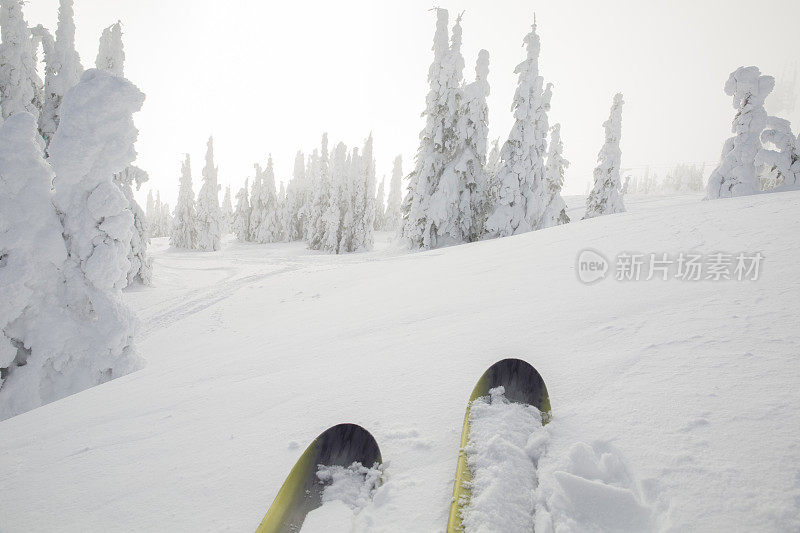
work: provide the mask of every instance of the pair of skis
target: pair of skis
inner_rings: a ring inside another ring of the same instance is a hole
[[[348,467],[356,461],[367,467],[382,463],[380,450],[373,436],[361,426],[350,424],[340,424],[325,431],[310,444],[291,471],[255,533],[298,533],[308,513],[322,505],[322,493],[324,486],[316,476],[319,465]],[[489,395],[491,389],[501,386],[505,387],[505,396],[509,401],[533,405],[542,412],[544,425],[551,419],[551,410],[549,396],[542,377],[530,364],[518,359],[504,359],[491,366],[479,379],[469,399],[463,425],[447,533],[464,532],[461,520],[461,510],[469,503],[471,474],[468,468],[465,447],[468,441],[470,429],[470,411],[472,403],[477,398]]]

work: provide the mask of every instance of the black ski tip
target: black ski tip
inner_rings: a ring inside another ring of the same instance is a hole
[[[524,360],[513,358],[508,358],[497,362],[487,369],[480,379],[473,392],[471,400],[488,394],[489,390],[501,386],[505,387],[505,396],[509,401],[533,405],[543,413],[549,414],[551,410],[549,396],[544,380],[536,369]]]
[[[316,442],[318,443],[315,464],[348,466],[357,461],[367,467],[382,463],[381,452],[375,439],[368,431],[359,425],[348,423],[343,423],[330,428],[317,437]]]

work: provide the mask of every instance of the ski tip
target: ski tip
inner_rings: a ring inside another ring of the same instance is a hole
[[[509,401],[533,405],[543,413],[548,421],[551,415],[551,409],[548,391],[542,377],[534,367],[525,361],[517,358],[509,358],[498,361],[488,368],[480,378],[470,397],[470,401],[482,396],[488,395],[491,389],[501,386],[505,387],[505,396]]]

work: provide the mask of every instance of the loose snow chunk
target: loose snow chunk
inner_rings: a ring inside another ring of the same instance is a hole
[[[502,532],[506,533],[533,531],[534,495],[537,484],[536,460],[543,449],[546,438],[542,424],[542,417],[539,410],[529,405],[509,402],[505,397],[503,386],[490,390],[490,396],[476,399],[471,405],[469,442],[466,448],[468,466],[472,475],[470,503],[462,510],[463,525],[468,533]]]
[[[334,500],[326,503],[322,506],[308,513],[302,527],[302,533],[348,533],[352,531],[353,511],[347,504],[341,501]]]
[[[322,494],[322,506],[309,513],[304,521],[302,529],[302,533],[314,533],[318,532],[331,533],[352,531],[355,514],[369,504],[375,491],[381,483],[383,471],[381,465],[376,465],[371,468],[364,467],[361,463],[355,462],[348,467],[319,465],[317,475],[320,482],[326,485]]]

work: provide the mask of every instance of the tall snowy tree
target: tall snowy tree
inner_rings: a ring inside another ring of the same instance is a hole
[[[307,173],[313,186],[313,194],[308,211],[309,215],[307,221],[308,227],[306,238],[309,248],[318,250],[323,248],[323,242],[326,230],[328,225],[325,216],[333,189],[330,173],[327,132],[322,135],[321,147],[319,153],[315,150],[310,158]]]
[[[113,176],[128,167],[137,156],[133,146],[138,134],[131,115],[141,108],[145,96],[126,79],[98,70],[89,70],[83,74],[80,82],[66,93],[62,102],[60,124],[50,144],[49,159],[56,176],[54,183],[54,204],[60,213],[68,255],[63,271],[65,279],[61,292],[66,305],[57,343],[66,352],[62,360],[48,365],[46,380],[57,380],[66,384],[65,388],[53,391],[46,402],[108,380],[134,370],[140,364],[133,345],[134,319],[122,299],[121,290],[127,283],[130,244],[134,227],[134,219],[125,196],[113,180]]]
[[[429,69],[428,79],[430,87],[426,100],[426,108],[422,115],[426,118],[426,125],[420,135],[420,145],[417,153],[415,170],[412,172],[407,194],[402,205],[404,223],[403,236],[411,248],[427,249],[436,247],[440,232],[435,223],[446,218],[441,205],[432,206],[431,202],[447,163],[452,159],[457,142],[454,127],[458,112],[461,94],[460,87],[462,76],[463,60],[460,56],[460,25],[454,37],[453,50],[448,44],[448,11],[437,7],[437,21],[433,47],[434,59]]]
[[[371,250],[374,243],[375,201],[375,184],[376,180],[375,169],[375,161],[373,155],[373,137],[371,132],[364,145],[363,150],[356,166],[353,170],[355,183],[353,189],[354,198],[353,202],[354,206],[353,234],[352,251],[363,250]]]
[[[594,171],[594,186],[586,201],[586,211],[583,219],[622,212],[626,210],[620,193],[621,187],[620,175],[621,157],[620,141],[621,137],[622,107],[624,103],[621,93],[615,95],[608,120],[604,122],[603,126],[605,130],[605,142],[598,156],[598,165]]]
[[[775,81],[773,77],[762,75],[756,66],[742,67],[731,73],[724,87],[726,94],[733,97],[733,106],[737,111],[732,126],[733,136],[724,143],[720,163],[708,179],[706,200],[754,194],[760,190],[756,170],[755,159],[761,147],[760,136],[766,126],[767,118],[764,102],[774,87]]]
[[[45,161],[39,144],[36,122],[33,116],[24,112],[13,115],[0,126],[0,302],[0,421],[42,404],[44,400],[38,395],[44,378],[42,370],[59,354],[51,352],[47,340],[48,332],[59,325],[48,322],[60,305],[56,297],[61,280],[59,272],[67,256],[60,220],[52,204],[51,185],[53,172]]]
[[[445,169],[438,189],[434,194],[432,205],[440,205],[446,208],[446,218],[436,223],[440,233],[449,237],[451,244],[476,241],[481,238],[487,215],[487,178],[485,170],[488,135],[488,107],[486,101],[489,91],[488,77],[489,63],[489,53],[485,50],[480,50],[476,66],[476,80],[464,87],[462,104],[455,127],[455,134],[459,144],[454,158]]]
[[[55,39],[41,26],[37,27],[37,32],[41,37],[44,51],[46,65],[45,69],[44,98],[42,111],[39,121],[39,128],[43,138],[48,146],[59,124],[59,108],[64,95],[67,91],[78,83],[84,70],[75,47],[75,30],[73,0],[60,0],[57,26]]]
[[[196,249],[198,244],[198,233],[195,200],[192,183],[190,155],[187,153],[182,164],[179,192],[174,212],[170,235],[170,245],[176,248],[189,249]]]
[[[134,227],[128,251],[129,270],[127,276],[127,286],[135,284],[150,285],[152,276],[152,263],[146,251],[150,241],[148,220],[141,208],[135,200],[133,188],[135,184],[136,191],[149,179],[148,174],[138,167],[131,165],[114,176],[114,181],[123,193],[128,203],[128,208],[133,215]]]
[[[245,180],[244,187],[240,189],[236,196],[237,204],[233,216],[232,227],[232,231],[240,242],[245,242],[250,240],[250,225],[251,209],[248,194],[248,180]]]
[[[305,158],[302,151],[298,151],[296,155],[292,179],[289,183],[286,192],[286,198],[285,211],[286,215],[284,225],[287,239],[291,241],[302,240],[305,234],[306,222],[308,216],[307,209],[308,199],[310,192],[306,177]]]
[[[551,129],[550,145],[545,172],[545,179],[547,195],[547,203],[542,218],[541,227],[545,228],[567,223],[571,220],[566,213],[566,204],[561,195],[561,190],[563,186],[566,169],[570,164],[563,156],[563,145],[560,134],[560,124],[555,124]]]
[[[230,186],[228,185],[225,190],[224,199],[221,207],[222,213],[222,233],[227,234],[231,232],[232,221],[233,217],[233,209]]]
[[[118,22],[104,29],[99,42],[98,54],[96,60],[96,68],[108,71],[120,76],[124,76],[124,61],[125,57],[122,36],[121,22]]]
[[[23,2],[19,0],[0,0],[0,56],[0,105],[3,120],[17,112],[28,112],[38,120],[43,98],[42,82],[37,72],[35,41],[24,18],[22,8]]]
[[[320,220],[324,225],[324,230],[317,246],[311,248],[324,250],[339,254],[340,249],[346,246],[346,236],[343,236],[343,220],[349,207],[348,180],[348,174],[352,161],[348,163],[346,146],[340,142],[335,146],[330,167],[330,192],[328,204]]]
[[[531,32],[523,39],[527,49],[527,58],[514,69],[519,76],[512,108],[516,120],[500,154],[500,168],[496,176],[497,196],[493,200],[493,211],[486,222],[485,229],[487,237],[503,237],[538,229],[544,209],[544,159],[547,149],[547,135],[549,127],[547,113],[550,109],[551,85],[544,86],[543,77],[539,75],[538,59],[540,51],[540,41],[534,22]]]
[[[385,194],[385,184],[386,178],[384,176],[379,184],[374,202],[375,202],[375,215],[374,230],[383,231],[386,229],[386,217]]]
[[[394,231],[402,228],[402,215],[401,211],[403,170],[402,169],[402,156],[398,155],[394,160],[393,165],[392,174],[386,208],[385,217],[386,222],[385,227],[387,231]]]
[[[280,220],[275,185],[273,162],[270,154],[266,169],[262,170],[260,165],[255,165],[256,172],[251,199],[252,210],[250,224],[250,230],[251,240],[258,243],[269,243],[282,241]]]
[[[218,170],[214,163],[213,152],[213,138],[209,137],[205,159],[205,165],[202,172],[203,184],[198,195],[196,207],[197,235],[197,249],[204,251],[215,251],[221,249],[221,240],[223,227],[222,214],[219,204],[219,187],[217,178]]]
[[[758,152],[755,162],[757,166],[765,166],[774,181],[774,191],[797,189],[800,184],[800,134],[797,138],[792,134],[790,121],[772,116],[767,119],[766,129],[761,133],[761,139],[763,143],[774,146],[776,150],[764,148]]]

